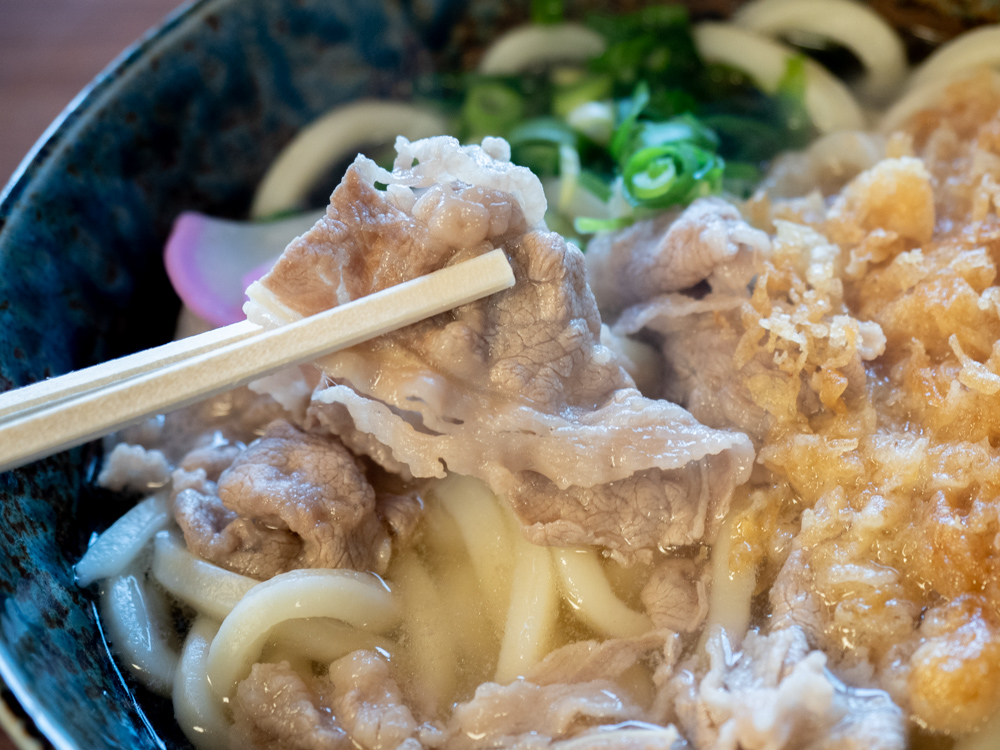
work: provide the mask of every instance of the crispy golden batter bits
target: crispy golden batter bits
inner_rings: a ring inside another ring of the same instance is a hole
[[[922,643],[912,656],[909,683],[913,708],[928,724],[943,731],[959,732],[976,723],[1000,701],[1000,640],[997,633],[1000,626],[995,613],[983,597],[969,594],[932,610],[926,615],[920,628]]]
[[[801,625],[812,643],[829,655],[831,668],[853,684],[884,688],[919,723],[932,731],[961,734],[981,724],[1000,707],[1000,284],[1000,95],[984,75],[953,89],[939,109],[919,115],[908,131],[888,139],[888,157],[846,183],[837,195],[788,198],[760,195],[746,207],[745,214],[774,237],[772,254],[759,260],[752,297],[737,310],[703,314],[695,328],[700,349],[736,345],[728,382],[712,381],[715,391],[741,394],[748,406],[736,416],[722,412],[691,387],[683,394],[695,416],[716,427],[737,425],[751,433],[758,448],[758,468],[733,505],[741,509],[729,563],[735,568],[757,570],[757,594],[770,591],[770,628]],[[677,358],[692,341],[677,327],[667,335],[667,355]]]
[[[933,234],[935,219],[933,195],[929,174],[920,160],[912,157],[904,157],[896,159],[885,159],[872,169],[859,175],[843,192],[831,210],[829,222],[843,220],[847,234],[860,229],[867,233],[880,229],[883,237],[888,232],[921,244],[929,241]]]

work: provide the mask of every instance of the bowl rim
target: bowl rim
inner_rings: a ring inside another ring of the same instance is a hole
[[[150,54],[190,20],[212,9],[230,4],[235,0],[185,0],[127,47],[100,71],[66,106],[48,126],[20,162],[7,182],[0,190],[0,243],[2,243],[8,218],[15,214],[34,181],[61,151],[71,145],[74,134],[100,107],[128,77],[130,73],[145,62]],[[19,750],[83,750],[78,742],[64,731],[59,720],[40,704],[34,692],[18,674],[15,660],[5,642],[0,641],[0,727]]]

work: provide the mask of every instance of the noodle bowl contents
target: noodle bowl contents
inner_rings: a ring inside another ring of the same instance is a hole
[[[76,568],[81,585],[100,581],[102,614],[115,650],[145,686],[172,698],[178,723],[197,748],[742,748],[906,748],[914,741],[983,748],[1000,734],[1000,590],[997,585],[1000,352],[1000,83],[983,71],[958,83],[891,134],[831,131],[803,151],[779,156],[751,197],[717,196],[726,165],[705,149],[711,189],[686,181],[680,199],[656,170],[619,178],[634,202],[627,213],[587,224],[587,254],[546,225],[546,188],[500,137],[465,146],[450,136],[398,140],[391,171],[359,155],[331,196],[326,212],[247,292],[246,317],[268,328],[287,323],[499,247],[508,255],[517,280],[514,288],[121,434],[98,481],[105,486],[148,495],[95,542]],[[653,138],[641,104],[623,114],[632,139]],[[702,139],[693,117],[678,131]]]

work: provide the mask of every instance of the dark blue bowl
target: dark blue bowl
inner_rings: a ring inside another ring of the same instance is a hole
[[[431,72],[459,72],[498,31],[528,18],[531,0],[202,0],[181,10],[127,52],[79,96],[43,138],[0,197],[0,392],[169,340],[180,306],[167,281],[160,255],[174,218],[185,209],[238,219],[247,214],[253,190],[274,157],[299,129],[333,106],[360,98],[407,99],[438,94]],[[190,747],[175,725],[169,702],[145,693],[122,676],[111,658],[96,613],[94,593],[75,586],[72,569],[94,532],[102,530],[127,509],[128,501],[94,487],[92,480],[101,457],[99,445],[88,445],[0,475],[0,699],[0,722],[23,747],[49,746],[64,750]],[[625,11],[664,0],[566,0],[570,17],[595,9]],[[741,0],[687,0],[699,10],[724,14]]]
[[[451,0],[205,0],[180,11],[129,51],[85,91],[46,135],[0,198],[0,391],[20,386],[168,340],[179,306],[162,269],[161,250],[175,215],[188,208],[231,218],[245,216],[253,188],[274,156],[298,129],[330,107],[364,96],[408,100],[431,69],[457,69],[468,46],[491,36],[498,27],[526,17],[528,2],[459,2]],[[5,513],[0,528],[0,675],[5,683],[0,718],[16,736],[26,731],[44,744],[67,749],[186,747],[166,702],[135,691],[111,661],[96,615],[93,593],[75,587],[71,567],[85,549],[89,537],[126,509],[122,501],[91,486],[100,449],[88,445],[0,476],[0,499]]]

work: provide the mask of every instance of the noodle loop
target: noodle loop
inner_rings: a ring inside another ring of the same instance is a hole
[[[381,581],[372,575],[342,570],[295,570],[275,577],[251,589],[223,622],[208,654],[207,675],[215,693],[220,699],[227,700],[236,683],[249,673],[272,629],[284,620],[314,617],[331,617],[368,631],[380,633],[390,629],[399,621],[399,611],[391,594]]]

